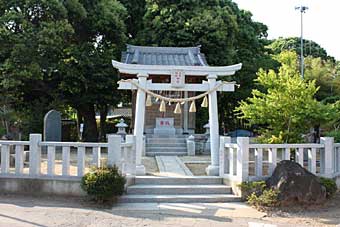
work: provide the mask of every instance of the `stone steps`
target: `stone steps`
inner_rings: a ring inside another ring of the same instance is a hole
[[[148,136],[146,139],[146,154],[147,156],[168,155],[178,155],[180,156],[187,155],[187,149],[186,140],[187,136],[179,135],[170,136],[168,135],[160,136],[162,135],[154,135],[152,136]]]
[[[120,197],[119,201],[129,203],[147,203],[145,202],[156,203],[205,203],[230,202],[240,201],[240,197],[233,195],[231,187],[226,185],[222,184],[222,178],[218,177],[203,176],[201,177],[191,176],[177,177],[137,176],[135,179],[135,185],[132,185],[127,188],[127,195]]]
[[[168,151],[166,152],[153,152],[147,151],[146,154],[146,156],[153,157],[162,155],[165,156],[186,156],[187,154],[186,150],[185,152]]]
[[[171,137],[167,138],[146,138],[146,143],[186,143],[187,138],[176,138]]]
[[[144,184],[155,185],[206,185],[213,185],[222,184],[222,178],[218,177],[210,176],[194,176],[176,177],[172,177],[152,176],[137,176],[135,179],[135,184],[141,184],[146,185]]]
[[[163,146],[165,147],[150,147],[146,148],[146,152],[161,152],[159,153],[166,152],[182,152],[186,153],[187,152],[187,148],[185,147],[167,147]]]
[[[186,147],[186,143],[148,143],[147,145],[146,143],[146,148],[163,147],[179,147],[181,148]]]
[[[130,194],[142,194],[140,195],[147,194],[159,195],[170,194],[176,192],[176,194],[186,195],[199,194],[230,194],[231,192],[231,187],[224,185],[134,185],[129,187],[128,188],[127,193]]]
[[[147,133],[146,138],[170,138],[168,137],[175,138],[186,138],[190,136],[188,135],[179,135],[181,134],[170,135],[154,134],[148,134]]]
[[[233,202],[237,202],[241,201],[240,197],[230,194],[214,194],[212,195],[206,194],[202,195],[126,195],[122,196],[119,198],[119,202],[132,203],[187,203],[212,203]]]

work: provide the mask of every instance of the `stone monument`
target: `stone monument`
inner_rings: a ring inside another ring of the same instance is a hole
[[[61,141],[62,133],[61,113],[55,110],[51,110],[45,115],[44,120],[44,128],[43,137],[44,141],[57,141],[55,142]]]
[[[174,126],[174,118],[156,118],[156,128],[154,128],[154,134],[172,135],[174,135],[176,134],[176,130]]]

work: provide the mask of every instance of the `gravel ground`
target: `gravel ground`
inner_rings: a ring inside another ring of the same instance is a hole
[[[156,226],[179,227],[204,227],[235,226],[233,227],[248,226],[248,222],[265,223],[272,223],[261,219],[264,215],[242,204],[156,204],[156,209],[154,204],[140,204],[137,206],[132,206],[128,204],[122,204],[122,207],[116,205],[113,207],[102,207],[87,201],[83,201],[79,199],[71,198],[41,197],[5,196],[0,194],[0,227],[50,227],[54,226],[63,227],[67,226],[92,227],[104,227],[108,226],[117,227],[123,227],[127,226],[132,227],[137,226],[150,227]],[[127,209],[126,205],[130,206]]]
[[[321,206],[296,207],[291,207],[278,210],[274,210],[268,213],[267,217],[263,220],[274,221],[280,223],[294,224],[298,225],[317,226],[335,226],[340,227],[340,191],[332,199],[325,204]]]
[[[206,176],[206,171],[205,173],[206,168],[210,165],[208,164],[192,164],[188,163],[186,164],[185,164],[193,174],[195,176]]]
[[[293,227],[297,226],[302,227],[313,226],[317,227],[328,226],[337,226],[340,222],[340,193],[332,201],[322,207],[310,207],[305,209],[299,208],[290,209],[290,212],[275,211],[268,214],[259,212],[241,203],[209,204],[137,204],[125,204],[110,206],[100,206],[92,202],[77,198],[43,197],[32,197],[16,195],[0,195],[0,227],[45,227],[56,226],[103,227],[110,226],[115,227],[136,226],[151,227],[155,226],[178,227],[204,227],[235,226],[239,227],[243,226],[266,227],[263,223],[270,224],[274,227]],[[257,223],[257,225],[252,225],[249,223]]]

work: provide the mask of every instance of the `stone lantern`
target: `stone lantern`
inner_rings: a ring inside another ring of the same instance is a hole
[[[126,129],[128,126],[125,122],[123,118],[121,118],[119,123],[114,126],[117,128],[118,128],[117,134],[120,135],[121,135],[122,141],[123,143],[125,140],[125,139],[127,132],[126,134]]]

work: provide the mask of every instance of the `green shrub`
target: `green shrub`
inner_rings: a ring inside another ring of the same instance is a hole
[[[81,184],[82,189],[87,192],[87,194],[94,197],[98,201],[107,201],[112,199],[118,196],[123,194],[126,181],[125,177],[120,174],[117,167],[113,166],[115,167],[109,168],[96,168],[92,169],[89,173],[85,174],[82,179]]]
[[[266,185],[265,181],[256,181],[250,182],[246,181],[248,182],[243,182],[237,186],[241,189],[242,194],[242,198],[246,200],[247,200],[248,196],[249,196],[254,193],[258,196],[262,194],[266,187]]]
[[[338,143],[339,141],[340,143],[340,131],[338,130],[335,130],[331,131],[324,133],[325,136],[330,137],[334,137],[334,141]]]
[[[257,195],[254,191],[247,199],[247,203],[251,205],[251,206],[260,207],[274,207],[279,205],[278,194],[279,196],[279,191],[274,189],[265,189],[261,195]]]
[[[237,186],[242,190],[242,198],[246,200],[248,204],[249,204],[256,207],[272,207],[277,206],[279,205],[278,194],[279,196],[279,191],[274,189],[267,189],[266,186],[267,188],[265,181],[256,181],[252,182],[243,182]]]
[[[331,198],[336,192],[337,191],[337,187],[336,182],[332,179],[320,177],[320,183],[326,188],[326,192],[327,198]]]

